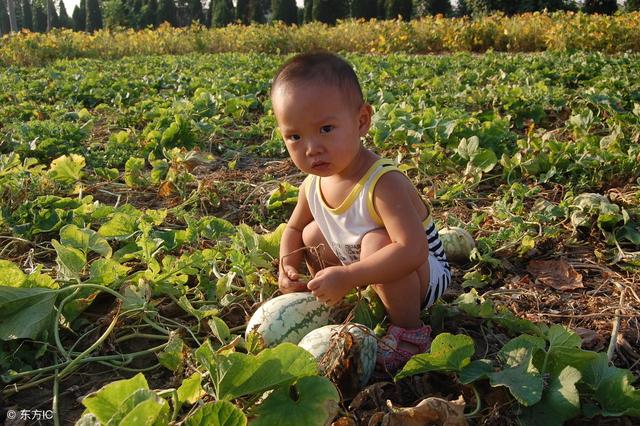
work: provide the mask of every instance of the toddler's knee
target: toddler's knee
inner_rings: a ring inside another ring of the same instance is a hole
[[[320,229],[315,221],[312,221],[304,227],[302,234],[302,238],[304,245],[310,247],[314,247],[324,242],[324,238],[320,230]]]
[[[376,229],[365,234],[362,239],[361,246],[361,256],[367,256],[377,251],[390,244],[391,240],[386,230],[387,229]]]

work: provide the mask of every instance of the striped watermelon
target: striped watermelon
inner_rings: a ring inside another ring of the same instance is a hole
[[[315,329],[328,324],[330,311],[328,307],[319,301],[310,292],[297,292],[279,296],[266,302],[259,307],[248,322],[246,329],[245,339],[252,330],[260,335],[265,347],[271,347],[283,342],[289,342],[297,344],[303,336]]]
[[[353,384],[351,391],[355,391],[367,384],[374,370],[377,351],[377,340],[373,331],[364,325],[356,324],[327,325],[314,330],[302,338],[298,345],[311,353],[318,362],[321,372],[331,378],[339,374],[338,380],[343,384]],[[331,370],[338,370],[343,368],[347,365],[350,371],[346,372],[341,371],[337,372]],[[346,394],[345,389],[340,389]],[[346,336],[347,332],[351,336]]]

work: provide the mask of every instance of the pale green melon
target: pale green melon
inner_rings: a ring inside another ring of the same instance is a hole
[[[377,340],[373,331],[364,325],[356,324],[325,325],[312,331],[301,339],[298,345],[311,353],[318,362],[321,372],[331,378],[339,374],[339,380],[344,384],[353,384],[355,388],[360,388],[367,384],[374,370],[377,351]],[[347,365],[350,371],[332,371],[342,369]]]
[[[262,338],[265,347],[271,347],[283,342],[290,342],[296,344],[310,331],[328,324],[330,310],[326,305],[320,302],[310,292],[297,292],[279,296],[266,302],[259,307],[248,322],[246,329],[245,338],[248,336],[249,332],[254,331]]]
[[[475,248],[475,242],[471,234],[462,228],[458,227],[447,227],[438,231],[439,237],[442,242],[444,250],[448,260],[454,263],[463,263],[468,262],[471,251]]]

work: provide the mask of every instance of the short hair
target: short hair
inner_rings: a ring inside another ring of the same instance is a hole
[[[359,108],[364,101],[362,90],[359,81],[355,72],[349,63],[339,56],[328,52],[313,52],[299,54],[294,56],[281,65],[276,73],[271,86],[271,96],[278,86],[294,83],[306,83],[319,82],[346,91]]]

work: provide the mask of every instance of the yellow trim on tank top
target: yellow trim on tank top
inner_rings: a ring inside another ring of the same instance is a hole
[[[334,208],[329,207],[323,197],[321,190],[319,176],[316,180],[316,190],[322,205],[328,212],[335,214],[341,214],[349,209],[364,186],[366,182],[371,175],[377,168],[381,164],[390,161],[386,159],[379,159],[372,165],[358,182],[354,186],[347,197],[342,202],[338,207]]]
[[[367,208],[371,217],[376,223],[382,227],[385,226],[383,222],[375,208],[373,201],[373,193],[378,180],[385,174],[392,171],[396,171],[403,174],[406,177],[403,172],[399,169],[394,166],[389,168],[383,168],[378,175],[374,177],[368,190],[367,199]],[[422,222],[425,231],[432,221],[431,210],[430,205],[426,201],[420,197],[424,204],[427,210],[427,214],[426,218]]]

